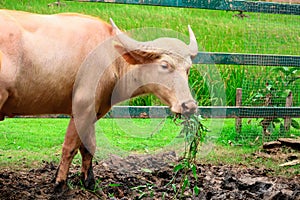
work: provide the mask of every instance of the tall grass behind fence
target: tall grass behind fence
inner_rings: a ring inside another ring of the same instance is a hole
[[[300,106],[299,96],[300,92],[300,68],[282,66],[278,67],[254,66],[244,66],[244,77],[241,85],[242,91],[242,106],[249,106],[285,107],[288,95],[292,93],[292,106]],[[247,18],[247,30],[244,36],[244,48],[248,53],[263,54],[294,55],[300,55],[300,16],[294,15],[282,15],[258,13],[256,15]],[[271,140],[281,137],[299,136],[299,119],[292,119],[292,124],[287,129],[285,119],[273,118],[260,118],[256,119],[243,119],[241,132],[234,137],[240,141],[254,142],[258,138],[263,138],[264,141]]]
[[[300,16],[294,15],[280,15],[260,13],[244,13],[243,17],[237,13],[233,12],[219,11],[199,10],[191,9],[190,14],[187,18],[194,16],[195,18],[191,19],[194,29],[196,33],[199,45],[204,51],[238,53],[270,54],[293,55],[300,55]],[[204,78],[207,74],[203,73],[206,67],[209,72],[210,65],[197,65],[191,70],[190,79],[190,85],[199,104],[204,106],[213,105],[222,105],[235,106],[235,100],[236,88],[248,87],[247,85],[251,82],[261,80],[273,80],[276,82],[281,81],[286,82],[281,72],[272,71],[274,67],[253,66],[245,66],[219,65],[215,66],[219,72],[224,85],[226,97],[225,102],[216,95],[220,93],[211,92],[211,88],[222,87],[218,81]],[[253,86],[248,95],[256,93],[262,88]],[[281,86],[280,90],[284,90],[284,84],[276,84]],[[298,87],[297,82],[295,82],[293,88]],[[156,105],[160,103],[155,99],[154,104]],[[198,16],[191,14],[198,13]],[[151,106],[152,101],[148,101]],[[296,92],[294,97],[298,96]]]
[[[300,55],[300,16],[294,15],[271,15],[262,13],[258,13],[256,19],[249,19],[249,30],[246,39],[246,45],[250,53],[278,54],[289,55]],[[274,106],[285,106],[285,99],[289,90],[293,92],[294,99],[293,106],[299,106],[299,101],[300,83],[298,79],[300,75],[300,69],[282,66],[283,67],[268,67],[260,68],[259,66],[254,68],[253,72],[249,74],[248,78],[244,80],[243,87],[244,91],[243,96],[248,102],[243,105],[259,105],[253,101],[253,95],[258,94],[267,88],[278,91],[275,93],[278,97],[277,100],[273,99],[278,103],[274,102]],[[252,104],[248,101],[252,99]]]
[[[247,30],[244,39],[244,48],[248,53],[265,54],[294,55],[300,55],[300,15],[281,15],[273,14],[257,13],[256,15],[247,18]],[[288,67],[290,68],[285,68],[285,66],[279,67],[272,67],[250,66],[245,68],[247,71],[242,87],[244,92],[243,97],[248,103],[244,102],[244,105],[256,105],[254,104],[249,104],[249,101],[252,97],[252,95],[256,94],[263,89],[271,85],[279,91],[282,91],[290,89],[294,90],[294,95],[297,96],[298,92],[299,82],[295,79],[299,74],[300,71],[296,68]],[[278,106],[285,106],[285,97],[284,102],[277,105]]]

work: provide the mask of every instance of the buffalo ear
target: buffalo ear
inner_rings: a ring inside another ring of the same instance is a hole
[[[152,51],[145,51],[138,49],[130,51],[127,50],[122,44],[115,42],[114,45],[114,47],[122,56],[128,63],[133,65],[138,64],[152,63],[154,60],[159,58],[161,56],[157,53]]]

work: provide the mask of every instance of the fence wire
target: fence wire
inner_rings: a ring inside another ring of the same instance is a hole
[[[258,66],[245,66],[243,69],[245,75],[241,86],[242,90],[242,106],[250,106],[257,107],[261,106],[272,107],[300,107],[300,67],[295,67],[279,66],[274,67]],[[247,17],[247,29],[244,34],[245,38],[244,48],[246,52],[262,54],[291,55],[300,55],[300,16],[294,15],[274,15],[261,13]],[[299,126],[300,122],[298,118],[291,119],[287,118],[283,119],[275,118],[243,119],[240,132],[236,137],[249,141],[254,141],[259,137],[265,140],[273,140],[279,137],[283,137],[300,136]],[[252,110],[254,116],[256,110]]]

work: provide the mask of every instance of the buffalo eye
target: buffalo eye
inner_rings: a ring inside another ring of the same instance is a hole
[[[168,62],[164,61],[161,63],[161,67],[164,69],[169,69],[170,68],[170,64]]]

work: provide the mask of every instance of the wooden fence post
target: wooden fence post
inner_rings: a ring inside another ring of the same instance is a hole
[[[236,106],[240,107],[241,105],[242,107],[242,88],[237,88],[236,91]],[[237,133],[241,133],[242,123],[242,118],[238,117],[236,117],[236,125],[235,123],[236,131]]]
[[[286,103],[285,107],[292,107],[293,99],[293,98],[291,90],[286,98]],[[289,131],[290,130],[291,122],[291,117],[285,117],[284,120],[284,125],[285,131]]]

